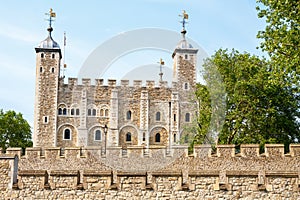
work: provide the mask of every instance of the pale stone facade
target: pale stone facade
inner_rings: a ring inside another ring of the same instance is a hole
[[[117,80],[108,80],[108,85],[104,85],[104,79],[96,79],[94,84],[90,84],[95,80],[86,79],[79,80],[70,77],[67,84],[60,74],[61,62],[61,49],[51,36],[52,27],[49,31],[49,37],[36,48],[36,91],[35,114],[35,125],[33,141],[35,147],[64,147],[87,146],[97,146],[104,147],[119,146],[126,148],[133,145],[144,146],[158,145],[170,148],[179,142],[185,126],[190,124],[195,117],[197,105],[193,95],[196,83],[196,62],[198,49],[194,49],[185,39],[186,32],[182,32],[183,38],[177,45],[172,56],[174,60],[173,79],[171,86],[166,82],[142,81],[136,80],[131,83],[127,80],[115,81]],[[109,127],[107,131],[103,130],[105,126]]]

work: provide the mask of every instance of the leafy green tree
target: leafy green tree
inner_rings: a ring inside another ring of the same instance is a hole
[[[234,50],[230,52],[227,50],[219,50],[209,59],[205,62],[204,69],[204,77],[206,77],[206,81],[210,88],[214,88],[215,83],[211,77],[215,77],[216,68],[223,81],[226,92],[226,99],[225,120],[222,129],[219,129],[218,143],[225,144],[259,143],[259,144],[272,143],[282,143],[287,144],[299,141],[300,137],[298,116],[299,118],[299,111],[297,102],[298,98],[289,88],[283,87],[278,78],[274,80],[272,66],[269,62],[256,56],[252,56],[247,53],[240,53]],[[199,131],[199,135],[203,134]]]
[[[23,148],[32,146],[31,135],[31,130],[30,126],[26,120],[23,117],[21,113],[17,113],[14,111],[8,110],[10,111],[4,112],[1,108],[0,113],[0,147],[4,150],[9,147],[21,147]]]
[[[285,84],[282,86],[287,86],[294,90],[298,90],[299,93],[300,63],[300,5],[299,1],[293,0],[278,0],[274,1],[268,0],[258,0],[260,6],[257,6],[258,13],[258,17],[262,18],[266,20],[266,28],[258,33],[258,38],[262,39],[261,46],[262,50],[268,52],[272,62],[273,73],[279,75],[274,78],[282,79],[281,84]]]

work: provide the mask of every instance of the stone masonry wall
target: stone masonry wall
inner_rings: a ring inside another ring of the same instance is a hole
[[[31,148],[26,150],[26,155],[22,156],[19,149],[8,149],[6,153],[0,156],[0,199],[208,199],[300,199],[299,187],[300,145],[290,145],[290,153],[284,153],[283,145],[266,145],[264,154],[259,154],[259,145],[242,145],[238,154],[235,153],[235,145],[219,145],[216,152],[212,154],[210,146],[196,146],[192,155],[187,155],[187,147],[178,147],[168,156],[165,151],[164,157],[155,156],[158,149],[151,149],[148,155],[144,153],[142,148],[134,147],[129,148],[126,156],[122,155],[121,149],[108,149],[105,155],[98,157],[97,149],[65,148],[64,154],[57,148],[49,148],[44,150],[44,156],[40,148]],[[12,180],[11,170],[15,163],[14,155],[19,156],[18,171],[18,180],[10,188],[8,183]],[[115,159],[119,163],[130,166],[135,170],[119,170],[107,162],[108,157]],[[155,163],[155,158],[163,167],[159,169],[147,169],[143,166],[149,161]],[[175,158],[164,165],[164,161],[171,157]]]

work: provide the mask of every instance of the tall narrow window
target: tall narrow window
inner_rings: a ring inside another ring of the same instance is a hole
[[[176,142],[176,134],[174,134],[173,139],[174,137],[174,142]]]
[[[95,116],[96,116],[96,109],[93,109],[92,111],[92,115]]]
[[[73,107],[71,110],[71,115],[74,115],[75,113],[75,111]]]
[[[101,109],[100,112],[100,116],[104,116],[104,109]]]
[[[143,133],[143,141],[145,141],[146,137],[146,135],[144,131]]]
[[[108,109],[105,109],[105,115],[107,118],[108,114]]]
[[[160,133],[157,133],[155,136],[155,142],[159,143],[161,139]]]
[[[44,53],[41,53],[41,58],[44,58]]]
[[[88,116],[91,116],[91,109],[88,109]]]
[[[60,109],[59,107],[58,111],[58,115],[62,115],[63,112],[61,107]]]
[[[174,122],[176,122],[176,114],[174,114],[173,119]]]
[[[55,71],[55,69],[53,68],[51,68],[51,72],[54,73]]]
[[[65,108],[63,108],[63,115],[67,115],[67,109]]]
[[[78,109],[76,109],[76,115],[80,115],[80,110]]]
[[[185,55],[185,59],[188,59],[188,55],[186,53]]]
[[[187,90],[189,89],[189,84],[188,83],[184,83],[184,89]]]
[[[131,142],[131,133],[129,131],[126,135],[126,142]]]
[[[43,71],[43,67],[40,67],[40,73],[44,72]]]
[[[161,113],[159,112],[157,112],[156,115],[156,121],[160,121],[161,117]]]
[[[48,123],[48,116],[44,116],[43,119],[43,120],[45,124]]]
[[[95,141],[100,141],[101,139],[101,131],[100,130],[96,130],[95,133]]]
[[[186,113],[185,116],[185,122],[190,122],[190,113]]]
[[[65,129],[63,135],[63,139],[66,140],[70,140],[71,138],[71,133],[70,129]]]
[[[126,118],[127,120],[131,120],[132,115],[131,111],[127,111]]]
[[[52,54],[52,59],[56,58],[55,57],[55,54]]]

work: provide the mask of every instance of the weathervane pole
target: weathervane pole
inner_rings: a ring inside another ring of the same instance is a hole
[[[183,12],[181,15],[178,16],[182,17],[182,21],[179,22],[182,24],[182,28],[183,28],[181,32],[183,36],[184,39],[185,37],[185,35],[187,31],[186,32],[185,26],[188,22],[187,23],[188,17],[188,15],[184,9]]]
[[[49,13],[46,13],[44,14],[49,16],[49,19],[46,20],[49,21],[49,26],[47,30],[48,30],[50,35],[51,37],[51,33],[53,30],[52,25],[52,21],[54,21],[53,17],[54,19],[56,17],[56,13],[52,11],[54,10],[51,8],[50,7]]]
[[[160,82],[162,82],[163,81],[162,76],[163,76],[162,67],[164,64],[164,62],[161,57],[159,62],[158,62],[160,65],[160,73],[159,74],[160,78]]]

